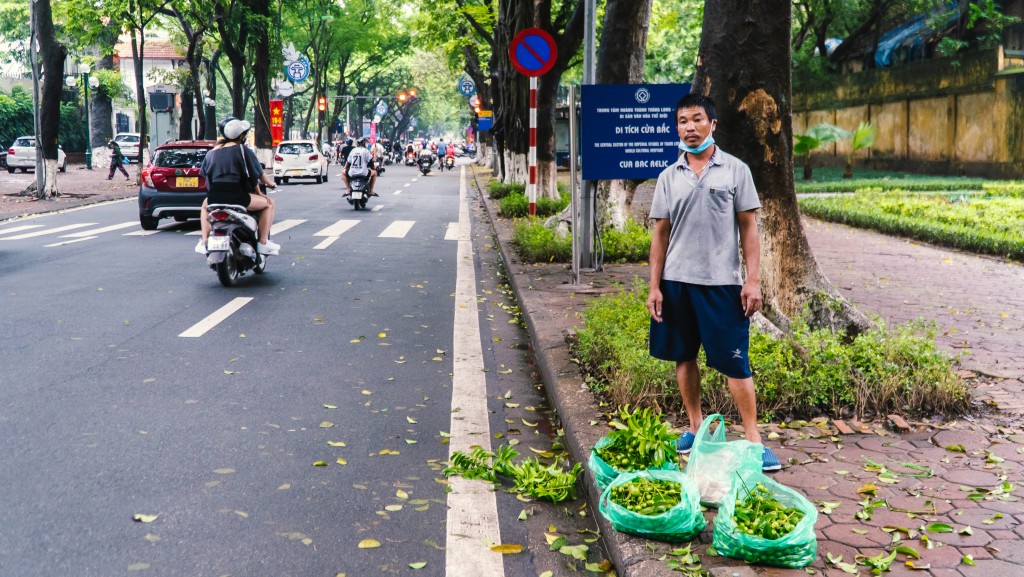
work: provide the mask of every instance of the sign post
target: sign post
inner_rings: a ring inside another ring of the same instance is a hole
[[[511,43],[509,49],[511,62],[519,72],[530,78],[529,105],[529,146],[528,161],[529,181],[527,187],[530,216],[536,216],[536,195],[537,161],[536,157],[537,95],[537,78],[551,70],[557,60],[557,47],[551,35],[539,28],[527,28],[518,33]]]

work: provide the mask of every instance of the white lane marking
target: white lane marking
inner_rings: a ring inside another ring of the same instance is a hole
[[[411,183],[417,182],[418,178],[417,176],[416,178],[412,178],[410,182]],[[404,185],[406,186],[410,186],[410,184],[408,183]]]
[[[453,340],[453,377],[449,448],[451,458],[455,451],[468,452],[473,444],[491,449],[487,404],[487,394],[481,343],[472,244],[469,232],[469,206],[464,172],[460,185],[460,202],[459,221],[462,225],[457,249],[457,272]],[[459,577],[470,575],[485,577],[504,577],[503,556],[491,550],[489,544],[501,543],[495,494],[488,484],[453,476],[449,478],[450,491],[447,496],[446,577]]]
[[[128,222],[90,230],[78,232],[62,236],[61,238],[77,238],[101,234],[107,232],[137,226],[139,222],[135,221]]]
[[[237,297],[219,309],[177,336],[181,337],[200,337],[235,312],[253,300],[253,297]]]
[[[0,234],[9,234],[26,230],[42,227],[44,225],[21,225],[23,226],[12,227],[12,228],[0,230]]]
[[[379,238],[404,238],[415,223],[414,221],[395,220],[378,235]]]
[[[336,236],[332,236],[334,237],[329,237],[322,241],[312,248],[315,250],[322,250],[327,248],[341,237]]]
[[[375,207],[371,209],[371,212],[377,212],[383,209],[384,207],[384,205],[376,205]]]
[[[398,195],[402,193],[402,191],[403,190],[399,189],[393,192],[394,195]]]
[[[411,183],[407,183],[402,186],[406,187],[410,187],[411,185]],[[412,180],[415,181],[415,180],[416,179]]]
[[[271,235],[278,234],[306,222],[304,219],[290,219],[274,223],[270,232]]]
[[[122,236],[147,236],[160,233],[162,230],[140,230],[126,233]]]
[[[200,236],[202,233],[201,229],[194,231],[185,233],[186,236]],[[162,229],[157,231],[152,231],[155,232],[159,232],[163,230],[170,230],[168,229]]]
[[[340,220],[335,223],[315,233],[314,236],[336,237],[341,235],[361,222],[358,220]]]
[[[22,216],[14,218],[9,222],[18,222],[26,220],[42,218],[52,216],[56,214],[63,214],[107,206],[110,204],[126,202],[137,202],[138,197],[134,196],[127,198],[100,202],[83,206],[55,211]]]
[[[97,236],[86,236],[88,237],[77,238],[73,240],[66,241],[44,245],[44,247],[54,247],[66,245],[79,242],[90,240],[97,238]]]
[[[450,222],[447,226],[445,235],[443,240],[459,240],[460,222]]]
[[[18,240],[30,238],[72,230],[90,226],[94,226],[99,223],[80,223],[78,224],[68,225],[51,229],[45,229],[41,231],[37,231],[13,236],[3,237],[0,240]]]

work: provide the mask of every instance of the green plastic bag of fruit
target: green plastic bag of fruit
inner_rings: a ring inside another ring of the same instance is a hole
[[[599,490],[604,491],[612,481],[616,479],[620,474],[631,472],[614,466],[608,463],[599,455],[598,451],[614,442],[614,436],[619,432],[615,431],[598,440],[588,459],[588,467],[594,477]],[[647,468],[651,470],[660,470],[679,471],[679,465],[674,453],[674,445],[668,449],[670,458],[662,463]]]
[[[817,553],[815,526],[818,517],[816,507],[798,492],[775,481],[759,472],[736,477],[731,489],[719,508],[714,524],[713,545],[719,554],[753,563],[792,568],[803,568],[814,560]]]
[[[763,445],[742,439],[731,441],[726,441],[726,428],[725,419],[719,414],[712,414],[705,418],[696,434],[694,442],[685,471],[697,485],[703,504],[712,507],[719,507],[729,491],[736,473],[743,474],[761,472]],[[711,424],[718,420],[718,425],[714,432],[709,432]]]
[[[678,471],[652,469],[621,474],[611,481],[600,497],[599,510],[615,530],[651,539],[670,542],[684,542],[693,539],[707,526],[699,501],[699,494],[693,480],[683,473]],[[666,489],[668,485],[679,491],[670,495]],[[635,489],[639,487],[649,487],[647,491]]]

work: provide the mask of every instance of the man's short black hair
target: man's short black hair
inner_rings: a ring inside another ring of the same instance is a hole
[[[709,97],[694,93],[689,93],[678,102],[675,108],[676,115],[678,118],[678,112],[684,108],[699,107],[704,110],[708,120],[717,120],[717,111],[713,100]]]

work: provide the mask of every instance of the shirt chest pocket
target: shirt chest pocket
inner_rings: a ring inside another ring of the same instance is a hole
[[[733,209],[735,190],[728,188],[710,187],[708,195],[708,203],[712,210],[719,212],[727,212]]]

